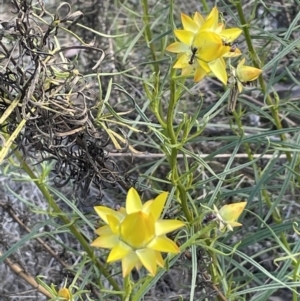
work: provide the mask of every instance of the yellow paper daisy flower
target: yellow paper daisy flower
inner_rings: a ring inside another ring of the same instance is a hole
[[[243,226],[242,225],[241,223],[237,222],[237,220],[243,211],[247,203],[248,202],[241,202],[237,203],[224,205],[219,211],[215,205],[214,206],[214,212],[219,222],[219,228],[221,231],[227,227],[228,230],[233,231],[233,227]]]
[[[165,220],[159,219],[167,199],[168,193],[164,192],[157,196],[154,200],[150,200],[143,204],[138,193],[134,188],[130,188],[127,195],[126,202],[126,208],[121,207],[118,211],[102,206],[96,206],[95,211],[106,224],[95,231],[100,237],[94,240],[91,245],[95,247],[111,249],[106,262],[113,262],[121,260],[122,264],[123,277],[127,276],[135,266],[138,270],[143,265],[153,277],[156,273],[157,265],[164,267],[164,261],[160,252],[178,253],[179,249],[175,242],[165,236],[165,234],[171,232],[184,226],[183,222],[176,220]]]
[[[256,80],[262,72],[262,70],[254,67],[244,65],[245,61],[245,58],[243,58],[238,64],[238,65],[235,71],[235,74],[238,80],[238,89],[240,93],[243,89],[243,84],[247,83],[248,82]]]
[[[173,43],[167,47],[167,50],[179,54],[178,59],[174,65],[174,68],[178,69],[182,69],[182,75],[187,76],[193,73],[195,82],[202,80],[207,74],[211,72],[225,84],[227,81],[227,75],[224,62],[222,56],[227,53],[229,47],[225,47],[222,40],[219,35],[213,32],[201,32],[195,35],[194,33],[183,30],[175,30],[174,33],[180,42]]]
[[[181,19],[184,30],[174,30],[174,33],[178,40],[167,47],[166,50],[178,54],[177,60],[173,67],[177,69],[182,69],[181,75],[184,76],[194,75],[194,81],[197,82],[203,79],[206,75],[211,73],[221,81],[225,86],[227,83],[227,77],[226,66],[223,57],[231,57],[240,55],[240,51],[232,43],[242,32],[239,28],[225,29],[225,25],[219,22],[219,12],[215,6],[205,20],[199,12],[196,12],[192,18],[184,14],[181,14]]]
[[[61,299],[61,300],[68,301],[73,301],[73,298],[71,293],[69,289],[65,287],[63,288],[61,288],[58,292],[58,297],[62,298]]]
[[[207,17],[205,22],[201,25],[200,31],[211,31],[216,33],[221,37],[224,46],[228,46],[228,52],[223,56],[226,57],[233,57],[241,55],[241,53],[236,44],[233,43],[240,35],[242,32],[242,30],[238,28],[231,28],[225,29],[225,24],[221,22],[220,24],[219,21],[219,12],[217,8],[215,6]]]

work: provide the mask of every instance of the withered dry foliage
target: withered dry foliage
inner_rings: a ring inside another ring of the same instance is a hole
[[[32,1],[20,0],[13,0],[13,19],[1,22],[0,37],[0,119],[2,146],[0,161],[14,152],[10,150],[21,150],[24,155],[34,157],[37,161],[56,160],[54,171],[56,175],[54,180],[56,185],[61,187],[72,181],[82,195],[86,195],[91,185],[95,185],[99,191],[99,197],[103,188],[115,185],[118,181],[127,184],[124,178],[124,171],[121,171],[105,150],[110,141],[108,136],[104,130],[96,126],[93,118],[97,111],[98,96],[94,91],[93,83],[89,83],[81,76],[73,62],[66,58],[64,54],[67,50],[78,49],[94,50],[100,54],[95,67],[96,69],[105,55],[102,50],[87,44],[61,48],[57,38],[59,31],[66,29],[78,21],[82,15],[81,11],[72,12],[69,4],[61,3],[53,16],[44,7],[40,1],[34,8]]]

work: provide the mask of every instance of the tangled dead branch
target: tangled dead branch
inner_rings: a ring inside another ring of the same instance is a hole
[[[63,25],[69,26],[77,22],[82,15],[79,11],[72,13],[70,5],[62,2],[53,15],[46,11],[42,3],[34,8],[32,1],[20,0],[13,0],[15,18],[9,22],[1,21],[0,38],[0,126],[3,145],[0,155],[0,163],[8,155],[12,154],[11,149],[21,150],[24,155],[34,157],[37,161],[56,160],[54,169],[55,177],[54,181],[57,186],[62,187],[71,181],[83,196],[87,194],[91,185],[95,185],[98,189],[100,198],[102,189],[120,182],[127,186],[131,184],[124,176],[124,171],[119,170],[118,166],[109,156],[105,149],[110,142],[109,137],[104,129],[95,124],[93,114],[97,105],[97,97],[95,96],[93,84],[86,81],[76,68],[76,64],[65,57],[64,52],[71,49],[84,49],[99,52],[99,59],[94,68],[97,68],[104,56],[103,51],[91,45],[85,45],[61,48],[58,42],[57,35]],[[51,21],[47,22],[50,16]]]

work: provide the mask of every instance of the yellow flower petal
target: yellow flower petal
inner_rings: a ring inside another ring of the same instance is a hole
[[[113,234],[109,226],[108,225],[104,225],[106,226],[103,226],[95,230],[95,232],[97,235],[112,234]]]
[[[177,53],[186,52],[190,50],[190,46],[185,44],[181,42],[175,42],[167,46],[166,50],[173,53]]]
[[[205,21],[202,15],[198,12],[197,11],[194,15],[193,20],[195,21],[199,28],[203,25]]]
[[[133,188],[130,188],[127,194],[126,201],[126,210],[127,214],[129,214],[137,212],[141,210],[142,208],[142,203],[139,195],[137,191],[132,187]]]
[[[208,64],[210,68],[212,73],[225,85],[227,84],[228,77],[227,79],[227,77],[226,66],[223,58],[219,58],[214,61],[209,63]]]
[[[164,261],[160,252],[156,251],[155,252],[157,266],[158,264],[160,267],[164,267]]]
[[[153,202],[153,200],[150,200],[144,203],[141,211],[148,214],[151,212],[151,206]]]
[[[107,262],[113,262],[121,259],[128,255],[132,250],[132,248],[126,244],[121,241],[119,241],[112,249],[107,259]]]
[[[194,82],[198,82],[202,80],[207,74],[207,73],[200,65],[196,70],[194,76]]]
[[[141,261],[139,260],[138,260],[135,266],[135,267],[138,271],[143,265]],[[136,254],[136,253],[135,252],[135,254]]]
[[[154,199],[149,208],[150,212],[148,213],[151,213],[155,221],[158,220],[162,212],[166,202],[168,196],[168,192],[163,192],[160,194]]]
[[[120,221],[117,219],[115,215],[107,215],[107,218],[108,224],[111,230],[114,234],[119,234]]]
[[[211,11],[209,15],[208,15],[204,24],[202,25],[200,30],[203,31],[215,31],[217,29],[218,25],[219,14],[218,11],[217,7],[214,7]]]
[[[225,31],[225,24],[221,23],[219,23],[217,27],[214,31],[217,33],[221,33],[224,29]]]
[[[243,58],[239,63],[236,70],[236,74],[238,78],[241,82],[245,82],[252,81],[258,78],[259,76],[262,72],[262,70],[260,69],[249,66],[244,66],[245,60],[245,58]]]
[[[58,292],[58,297],[63,298],[64,298],[63,300],[67,301],[71,301],[72,299],[72,295],[70,291],[68,290],[70,289],[65,288],[61,288]]]
[[[193,42],[195,34],[193,32],[185,30],[174,30],[174,33],[176,37],[177,37],[179,41],[189,46],[191,46]]]
[[[242,54],[239,48],[236,48],[232,46],[229,52],[228,52],[224,55],[222,56],[226,58],[231,58],[239,56]]]
[[[225,226],[224,222],[221,221],[223,220],[219,220],[219,231],[220,229],[223,233],[224,228],[225,230]],[[228,227],[230,231],[233,231],[232,227],[230,226]]]
[[[229,225],[233,227],[237,227],[242,226],[242,224],[238,222],[228,222]]]
[[[106,248],[110,249],[114,247],[119,242],[119,238],[117,235],[113,234],[105,234],[107,235],[103,235],[95,239],[91,244],[91,246],[101,248]]]
[[[244,87],[242,83],[238,80],[237,82],[238,88],[239,93],[241,93],[243,89],[243,87]]]
[[[136,253],[143,265],[149,272],[152,276],[155,276],[157,267],[156,260],[156,254],[154,250],[148,249],[140,249],[136,251]]]
[[[181,72],[181,76],[187,77],[188,76],[194,74],[195,70],[195,68],[191,65],[188,66],[183,68],[182,68]]]
[[[207,73],[211,72],[211,70],[208,64],[208,63],[202,61],[198,61],[199,64],[202,69]]]
[[[220,34],[221,37],[224,41],[229,43],[232,42],[239,37],[242,32],[242,30],[238,28],[229,28],[221,31]]]
[[[161,237],[157,237],[150,242],[147,247],[152,249],[156,251],[164,252],[169,253],[167,252],[174,253],[179,253],[180,250],[176,243],[174,242],[170,239],[165,236],[159,236]]]
[[[236,221],[239,217],[244,209],[247,203],[248,202],[238,202],[240,203],[228,204],[223,206],[219,211],[219,213],[225,222],[228,223]]]
[[[134,251],[130,252],[122,259],[122,271],[123,277],[126,277],[137,264],[140,261],[138,257]]]
[[[204,61],[206,62],[210,62],[222,56],[227,52],[229,51],[230,47],[224,46],[222,40],[219,35],[213,32],[201,32],[195,36],[195,41],[194,39],[193,47],[196,47],[198,50],[196,54],[197,61],[198,60]]]
[[[126,209],[124,207],[120,207],[117,211],[125,217],[127,214]]]
[[[116,211],[104,206],[95,206],[94,208],[96,212],[105,223],[108,224],[107,215],[111,215],[116,217],[119,221],[122,221],[124,217],[124,216],[121,211]]]
[[[176,62],[173,67],[173,68],[177,69],[181,69],[189,67],[190,69],[191,65],[189,63],[189,59],[190,59],[188,55],[186,54],[188,53],[185,53],[181,54]]]
[[[158,220],[155,224],[155,230],[156,236],[158,236],[169,233],[182,227],[185,225],[182,221],[176,220]]]
[[[233,231],[233,226],[229,223],[226,224],[228,230],[231,231]],[[225,227],[223,224],[221,228],[220,226],[220,230],[223,231],[221,230],[225,228]]]
[[[184,30],[189,31],[194,33],[198,33],[197,32],[199,28],[199,25],[191,18],[188,15],[181,13],[181,19]]]

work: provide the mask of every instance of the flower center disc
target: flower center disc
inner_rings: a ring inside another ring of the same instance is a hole
[[[139,211],[128,215],[123,221],[120,228],[121,236],[122,240],[133,248],[138,249],[146,247],[149,242],[155,237],[155,221],[152,215],[150,213],[149,215],[143,212]]]

